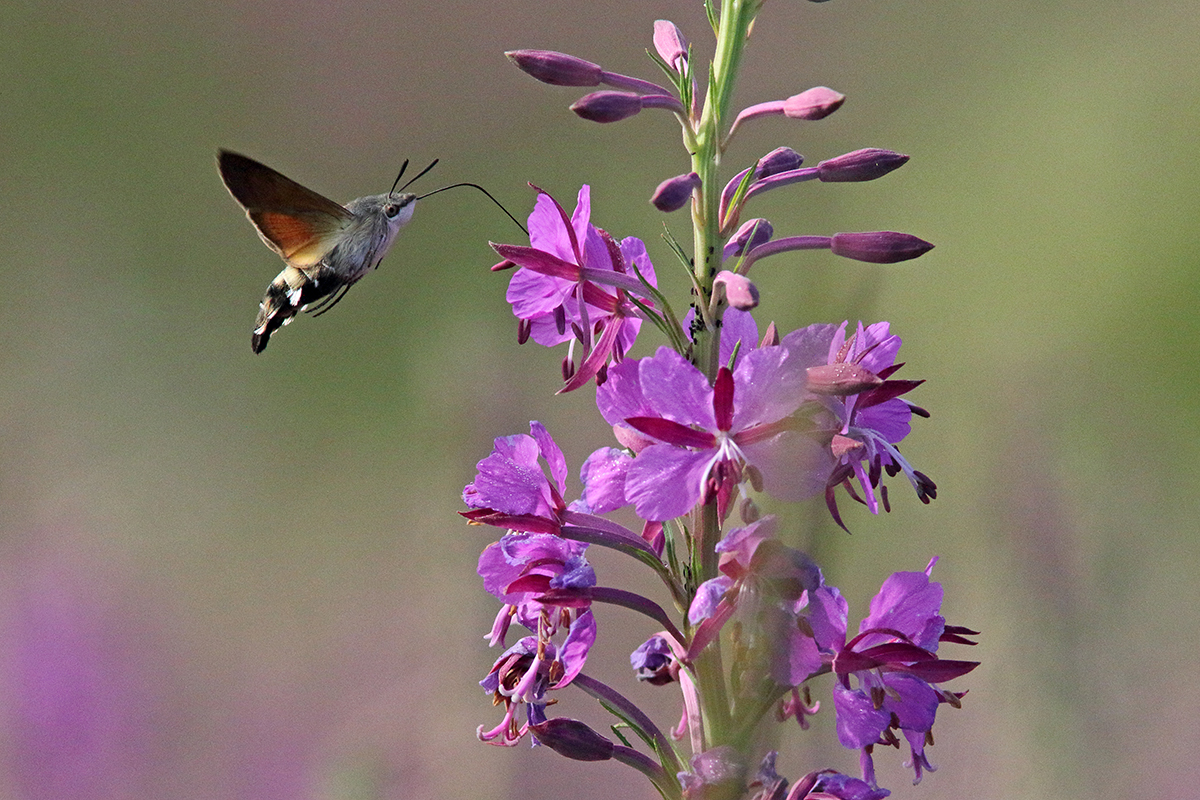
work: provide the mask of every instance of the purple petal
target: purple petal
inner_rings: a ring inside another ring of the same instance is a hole
[[[603,514],[625,506],[628,502],[625,498],[625,488],[626,476],[633,459],[623,451],[615,448],[600,448],[590,455],[581,468],[581,480],[584,486],[583,497],[587,507],[587,513]]]
[[[844,647],[848,621],[848,603],[836,587],[823,586],[808,594],[808,610],[806,615],[818,646],[825,651],[838,651]]]
[[[654,356],[641,360],[639,370],[642,391],[655,414],[685,425],[695,425],[707,431],[716,431],[716,422],[713,413],[713,390],[702,373],[679,354],[667,347],[660,347]]]
[[[757,325],[750,312],[731,308],[726,311],[722,318],[720,350],[720,364],[729,365],[735,348],[740,343],[738,348],[739,358],[744,358],[757,348],[759,335]],[[687,320],[684,326],[690,330]],[[693,310],[688,313],[694,315]]]
[[[775,682],[783,686],[796,687],[822,667],[822,658],[814,639],[801,631],[796,625],[794,617],[774,608],[768,611],[768,615],[777,617],[776,624],[767,630],[776,630],[772,676]],[[764,624],[772,624],[768,618]]]
[[[625,426],[624,420],[631,417],[654,416],[655,412],[643,393],[639,371],[641,360],[627,359],[618,364],[610,366],[608,373],[608,380],[598,388],[596,397],[598,409],[605,421],[614,426]]]
[[[567,473],[567,466],[562,452],[541,422],[531,421],[530,426],[530,433],[537,442],[541,456],[546,462],[560,494],[565,491],[565,480]]]
[[[565,669],[563,677],[555,684],[555,688],[560,688],[569,684],[585,665],[587,655],[597,636],[597,628],[592,612],[588,609],[571,624],[568,635],[559,649],[559,657]]]
[[[845,689],[840,683],[834,683],[833,692],[836,715],[836,727],[839,740],[844,747],[858,749],[877,743],[882,732],[888,727],[890,720],[890,713],[883,709],[875,709],[870,698],[863,691]]]
[[[634,504],[637,514],[644,519],[652,521],[665,521],[685,514],[699,501],[701,489],[701,479],[713,455],[711,451],[691,452],[669,444],[651,446],[639,454],[630,467],[626,482],[626,498]]]
[[[538,462],[538,445],[532,437],[521,434],[495,439],[493,453],[478,463],[475,481],[464,489],[463,502],[473,508],[489,508],[508,514],[529,514],[550,518],[556,513],[551,501],[548,482]]]
[[[945,619],[939,613],[943,595],[942,584],[930,580],[924,572],[897,572],[888,577],[870,604],[870,613],[860,626],[859,633],[875,628],[891,628],[906,634],[914,644],[932,652],[936,651],[940,637],[945,625]],[[864,640],[861,646],[870,646],[874,641]]]

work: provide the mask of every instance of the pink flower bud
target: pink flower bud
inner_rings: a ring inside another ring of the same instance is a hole
[[[917,258],[932,249],[934,245],[910,234],[887,231],[872,232],[836,233],[831,238],[830,249],[834,254],[853,259],[871,263],[893,263]]]
[[[866,148],[820,162],[817,166],[819,180],[826,182],[840,182],[867,181],[879,178],[904,165],[910,158],[906,155],[883,149]]]
[[[653,43],[658,54],[668,65],[681,72],[688,53],[688,42],[678,27],[673,23],[667,20],[657,20],[654,25]]]
[[[827,87],[815,87],[783,100],[783,113],[790,118],[810,120],[819,120],[831,114],[839,108],[845,100],[845,96]]]
[[[697,173],[691,172],[685,175],[676,176],[660,183],[649,201],[659,210],[665,212],[671,212],[682,208],[692,196],[693,192],[701,186],[701,180]]]
[[[601,84],[602,68],[598,65],[570,55],[553,51],[535,50],[515,50],[504,53],[515,66],[536,79],[551,85],[570,86],[595,86]]]
[[[759,296],[756,286],[746,277],[723,269],[716,277],[714,281],[714,288],[723,286],[726,299],[730,306],[742,310],[750,310],[758,306]]]

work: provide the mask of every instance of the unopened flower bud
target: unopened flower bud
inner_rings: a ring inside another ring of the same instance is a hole
[[[748,311],[758,306],[759,296],[756,286],[746,277],[727,270],[721,270],[714,280],[714,288],[723,287],[726,300],[731,307],[741,310]]]
[[[804,157],[789,147],[779,147],[759,159],[755,173],[755,179],[761,179],[782,172],[798,169],[803,163]]]
[[[605,123],[620,121],[638,114],[642,108],[641,96],[633,93],[605,90],[601,90],[584,96],[570,106],[571,110],[581,117],[590,121]]]
[[[916,258],[932,249],[934,245],[910,234],[888,231],[874,232],[837,233],[832,236],[830,248],[833,253],[848,258],[871,263],[894,263]]]
[[[687,57],[688,51],[688,42],[678,27],[673,23],[667,20],[657,20],[654,24],[653,42],[658,55],[669,65],[678,71],[682,71],[683,64]]]
[[[906,155],[883,149],[866,148],[820,162],[817,166],[819,180],[826,182],[846,182],[867,181],[879,178],[904,165],[910,158]]]
[[[635,115],[645,108],[665,108],[679,114],[685,113],[683,107],[677,98],[667,95],[650,94],[640,95],[635,93],[609,90],[601,90],[584,96],[569,108],[579,116],[590,121],[604,123],[620,121]]]
[[[649,201],[659,210],[665,212],[671,212],[682,208],[692,196],[693,192],[701,186],[701,180],[697,173],[691,172],[685,175],[676,176],[660,183]]]
[[[820,395],[845,396],[861,393],[882,384],[883,380],[876,374],[858,364],[840,362],[812,367],[806,369],[806,387],[810,392]]]
[[[602,68],[598,65],[570,55],[553,51],[535,50],[515,50],[504,53],[515,66],[536,79],[547,84],[565,86],[595,86],[601,84]]]
[[[773,227],[767,219],[755,218],[744,222],[738,230],[726,245],[724,254],[727,259],[733,256],[738,256],[770,240],[773,233]]]
[[[530,729],[537,741],[559,754],[571,759],[581,761],[600,761],[612,759],[614,743],[600,735],[583,722],[566,718],[552,718],[540,723],[531,725]]]
[[[821,86],[812,88],[801,93],[788,98],[783,103],[783,111],[786,116],[797,119],[814,120],[819,120],[833,113],[844,103],[845,96],[840,93],[826,87]]]

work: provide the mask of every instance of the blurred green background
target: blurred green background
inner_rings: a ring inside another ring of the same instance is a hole
[[[587,391],[555,398],[559,352],[519,346],[488,240],[520,241],[512,225],[477,193],[451,192],[426,201],[386,261],[331,315],[289,326],[259,358],[248,345],[256,304],[279,266],[222,187],[213,164],[217,146],[246,152],[338,201],[387,190],[402,159],[443,161],[420,189],[466,180],[482,183],[522,217],[532,205],[531,180],[569,202],[583,181],[593,185],[593,220],[617,235],[645,238],[671,292],[685,291],[646,199],[659,181],[687,169],[674,120],[658,112],[601,128],[565,110],[580,92],[539,85],[508,66],[500,52],[521,46],[565,50],[625,73],[657,77],[645,54],[655,17],[674,19],[706,58],[711,48],[700,2],[406,2],[14,3],[0,6],[0,232],[6,300],[0,307],[0,796],[16,798],[462,798],[653,797],[632,770],[480,745],[473,728],[500,719],[476,685],[495,657],[481,640],[497,607],[474,576],[475,558],[493,534],[461,523],[459,493],[493,439],[543,420],[574,466],[609,437]],[[783,234],[888,229],[912,232],[939,245],[916,263],[880,268],[813,253],[778,257],[755,268],[766,319],[788,329],[817,321],[889,319],[904,341],[905,375],[929,379],[912,397],[934,413],[906,442],[906,455],[939,483],[939,500],[925,508],[897,483],[891,515],[875,519],[844,502],[851,538],[824,522],[821,503],[782,509],[792,541],[813,551],[860,617],[882,578],[939,556],[949,621],[982,629],[978,671],[954,685],[971,690],[961,711],[942,709],[930,758],[943,768],[912,789],[898,753],[877,753],[881,781],[900,798],[1192,798],[1200,779],[1194,744],[1200,707],[1197,354],[1200,17],[1193,2],[845,0],[820,5],[772,0],[761,15],[739,88],[740,106],[827,84],[849,96],[844,108],[820,124],[767,120],[744,129],[729,156],[731,172],[783,143],[815,161],[868,145],[910,153],[910,165],[876,184],[803,186],[765,196],[757,209]],[[625,655],[651,631],[629,613],[605,608],[591,670],[674,724],[674,692],[632,685]],[[785,728],[778,768],[792,778],[823,765],[854,771],[857,759],[833,742],[828,708],[812,733]],[[655,586],[603,553],[595,559],[604,585]],[[559,713],[601,721],[582,693],[566,693]],[[686,215],[666,219],[686,242]]]

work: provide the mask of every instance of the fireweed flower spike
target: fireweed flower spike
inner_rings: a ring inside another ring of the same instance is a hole
[[[590,91],[571,108],[598,123],[625,119],[647,108],[667,108],[680,122],[684,154],[643,186],[660,182],[651,202],[662,213],[688,208],[692,237],[686,244],[671,229],[685,217],[671,216],[658,248],[687,270],[682,303],[658,289],[646,244],[635,238],[618,239],[592,223],[589,186],[583,186],[572,214],[540,189],[529,222],[529,245],[493,244],[502,261],[493,270],[513,269],[507,292],[522,341],[568,345],[559,392],[596,386],[596,407],[617,441],[592,450],[578,472],[578,499],[565,455],[539,422],[528,433],[498,438],[462,495],[474,530],[499,529],[478,560],[479,576],[500,607],[487,639],[502,652],[481,684],[504,713],[498,724],[478,730],[483,741],[510,746],[526,737],[570,759],[621,763],[643,773],[665,800],[882,800],[889,791],[877,785],[873,757],[876,745],[907,746],[916,779],[933,770],[927,751],[938,706],[959,707],[966,691],[943,688],[977,664],[941,658],[940,643],[971,644],[975,631],[946,624],[940,613],[943,589],[924,572],[897,572],[885,579],[857,633],[848,635],[850,600],[825,581],[840,565],[823,565],[779,541],[761,494],[789,502],[822,496],[834,522],[845,528],[835,494],[842,490],[873,513],[890,510],[886,477],[904,476],[925,504],[936,497],[936,485],[899,453],[914,416],[930,416],[907,398],[922,382],[897,378],[900,341],[887,324],[814,323],[790,332],[755,316],[766,304],[772,272],[748,274],[760,259],[792,250],[819,250],[866,263],[891,264],[922,256],[933,244],[895,230],[797,236],[783,231],[804,209],[775,210],[773,220],[752,218],[747,206],[760,194],[796,184],[852,183],[881,179],[909,161],[902,152],[868,147],[809,163],[792,147],[777,147],[729,177],[727,146],[740,126],[770,116],[816,121],[841,107],[845,97],[823,86],[738,111],[736,79],[762,0],[704,0],[715,57],[697,65],[694,47],[672,21],[656,20],[647,55],[662,75],[656,82],[616,73],[573,55],[545,50],[511,50],[509,60],[540,82]],[[617,690],[586,674],[586,660],[603,642],[597,622],[613,605],[642,614],[642,644],[629,656],[634,678],[678,697],[678,724],[661,726]],[[795,722],[812,736],[827,728],[808,725],[818,713],[834,714],[839,742],[858,753],[861,775],[851,777],[816,763],[795,770],[790,780],[779,772],[763,726]],[[629,556],[662,582],[661,598],[601,584],[587,557],[593,544]],[[547,713],[590,697],[616,718],[611,739],[602,727]],[[667,345],[633,352],[644,321],[652,322]],[[771,11],[794,11],[795,5],[770,4]]]

